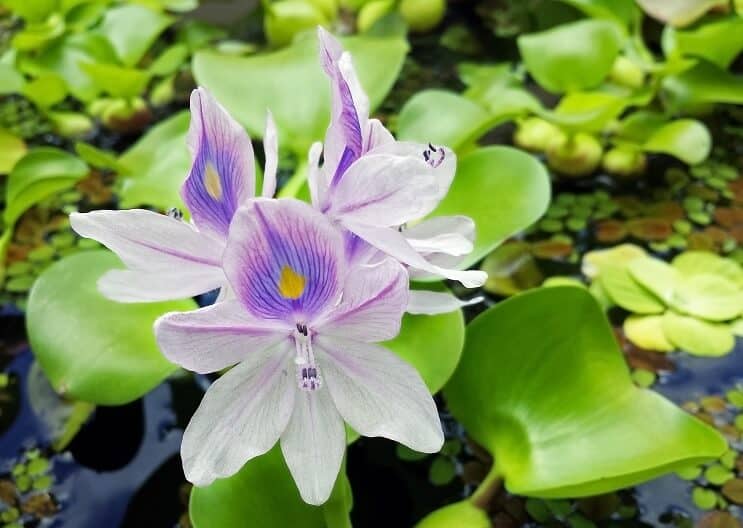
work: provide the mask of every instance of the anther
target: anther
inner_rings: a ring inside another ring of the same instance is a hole
[[[167,211],[167,216],[168,216],[177,220],[182,220],[183,216],[183,212],[179,209],[175,207],[171,208]]]
[[[436,168],[441,165],[444,160],[445,156],[445,150],[441,147],[436,147],[429,142],[428,147],[423,153],[423,157],[426,162],[433,167]]]
[[[322,384],[320,373],[314,357],[311,340],[307,326],[301,322],[296,325],[297,329],[294,335],[296,350],[295,364],[297,365],[297,378],[299,389],[306,391],[314,391],[320,388]]]

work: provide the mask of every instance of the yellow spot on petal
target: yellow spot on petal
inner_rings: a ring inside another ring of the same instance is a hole
[[[279,293],[286,299],[298,299],[303,294],[305,287],[305,278],[301,275],[297,273],[289,266],[285,264],[281,271],[278,286]]]
[[[216,200],[220,199],[222,195],[222,189],[220,176],[213,164],[207,163],[204,176],[204,184],[209,195]]]

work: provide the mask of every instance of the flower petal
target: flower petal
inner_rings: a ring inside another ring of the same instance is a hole
[[[471,218],[464,216],[440,216],[427,219],[403,231],[403,234],[413,248],[420,253],[442,253],[457,256],[467,255],[472,251],[475,234],[475,224]]]
[[[226,279],[221,269],[217,267],[213,267],[203,270],[178,269],[174,271],[162,272],[150,272],[134,270],[112,270],[103,275],[98,282],[98,289],[105,297],[120,302],[150,302],[193,297],[217,289],[223,290],[228,287]]]
[[[226,238],[231,220],[237,208],[255,195],[254,155],[250,140],[246,132],[204,88],[197,88],[191,95],[191,121],[188,138],[193,160],[191,170],[181,190],[181,195],[197,226]]]
[[[72,228],[82,236],[96,240],[115,252],[128,267],[136,270],[169,272],[174,274],[180,271],[210,271],[215,267],[219,267],[223,246],[222,242],[196,230],[192,225],[168,216],[140,209],[121,211],[100,210],[87,213],[71,213],[70,220]]]
[[[344,226],[383,252],[404,264],[432,274],[461,282],[465,287],[480,287],[488,277],[485,272],[477,270],[470,270],[464,271],[452,269],[445,269],[429,262],[412,247],[401,233],[394,229],[374,227],[344,221]]]
[[[258,317],[288,320],[300,316],[310,319],[337,302],[345,275],[344,248],[341,232],[327,218],[307,204],[293,199],[270,200],[256,199],[238,212],[234,219],[223,261],[225,272],[238,298],[253,315]]]
[[[368,120],[366,133],[365,137],[364,152],[368,152],[378,147],[389,144],[394,143],[395,139],[389,131],[377,118]]]
[[[341,415],[351,427],[362,435],[371,437],[380,436],[394,440],[420,452],[429,453],[436,452],[441,448],[444,438],[436,406],[418,372],[410,365],[383,347],[319,335],[317,339],[317,347],[323,351],[320,367],[325,373],[325,382]]]
[[[337,218],[346,218],[358,223],[384,227],[401,225],[411,220],[421,218],[430,212],[438,203],[438,185],[429,165],[421,157],[403,156],[384,153],[370,153],[363,156],[350,167],[342,179],[335,187],[331,186],[327,199],[327,207],[323,212]]]
[[[290,419],[294,405],[295,378],[289,367],[291,346],[288,340],[272,351],[247,356],[245,360],[233,368],[211,385],[184,432],[181,450],[184,471],[187,479],[198,486],[208,485],[216,479],[233,475],[249,460],[266,452],[276,443]]]
[[[411,290],[409,296],[406,312],[413,314],[418,314],[433,315],[452,312],[466,306],[477,304],[483,301],[484,297],[479,296],[468,300],[462,300],[450,293],[446,292],[438,292],[419,290]]]
[[[333,402],[327,389],[321,389],[313,392],[296,390],[294,410],[288,425],[281,437],[281,448],[288,466],[304,501],[310,504],[319,505],[327,501],[340,471],[346,445],[346,436],[343,421]]]
[[[278,163],[278,137],[275,122],[270,110],[267,115],[266,128],[263,140],[265,159],[265,168],[263,177],[262,196],[268,198],[273,197],[276,191],[276,175]]]
[[[335,335],[366,342],[376,342],[392,339],[399,333],[401,322],[407,303],[409,285],[407,273],[399,263],[386,257],[381,263],[371,266],[360,266],[350,271],[343,289],[343,301],[322,322],[317,324],[319,330],[325,335]]]
[[[329,183],[325,178],[325,173],[320,166],[320,161],[323,151],[323,146],[321,142],[316,142],[311,145],[308,155],[308,183],[312,204],[315,208],[320,209],[325,200]]]
[[[155,322],[155,334],[161,350],[167,359],[189,370],[201,373],[214,372],[236,364],[251,355],[259,354],[286,339],[293,329],[274,320],[260,320],[250,315],[238,301],[230,300],[189,312],[175,312],[164,315]]]

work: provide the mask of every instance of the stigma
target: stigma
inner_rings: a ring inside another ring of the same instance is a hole
[[[445,158],[445,151],[443,147],[436,147],[429,143],[427,148],[423,153],[423,157],[426,162],[431,166],[435,168],[439,167]]]
[[[297,366],[297,381],[300,389],[307,392],[312,392],[320,388],[322,384],[320,373],[315,359],[311,341],[312,337],[306,325],[299,322],[296,326],[296,330],[293,335],[296,347],[295,363]]]

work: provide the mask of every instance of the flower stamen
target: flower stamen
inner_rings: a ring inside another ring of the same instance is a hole
[[[426,162],[430,165],[435,168],[439,167],[444,160],[445,156],[445,150],[441,147],[436,147],[429,143],[427,148],[423,153],[423,157]]]
[[[311,392],[320,388],[322,384],[320,373],[316,363],[308,329],[305,324],[298,323],[294,336],[296,351],[295,363],[297,366],[297,375],[298,385],[301,390]]]

